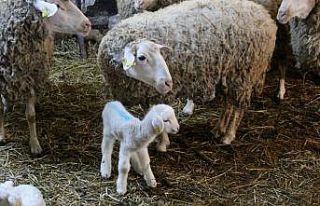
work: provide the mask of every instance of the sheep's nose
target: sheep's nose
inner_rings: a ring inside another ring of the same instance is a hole
[[[285,11],[281,10],[280,9],[277,16],[277,20],[281,23],[285,22],[285,20],[287,17],[287,13]]]
[[[165,80],[165,85],[171,89],[172,89],[173,84],[172,80],[167,80],[166,82]]]
[[[89,32],[91,28],[91,21],[90,23],[89,19],[85,19],[84,21],[83,19],[83,23],[82,21],[81,25],[84,31]]]

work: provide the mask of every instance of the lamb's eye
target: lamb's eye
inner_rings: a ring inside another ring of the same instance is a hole
[[[146,57],[142,55],[143,56],[139,56],[138,58],[141,62],[142,61],[146,60]]]
[[[169,118],[168,120],[164,120],[164,122],[170,122]]]

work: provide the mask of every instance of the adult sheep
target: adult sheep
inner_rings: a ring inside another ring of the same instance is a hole
[[[285,24],[289,22],[290,26],[291,38],[292,49],[298,65],[302,68],[312,71],[318,74],[318,79],[320,75],[320,51],[319,47],[320,39],[319,41],[320,33],[320,2],[317,0],[283,0],[281,5],[279,9],[277,18],[280,23]]]
[[[234,138],[245,109],[249,106],[251,95],[253,91],[261,92],[264,82],[265,75],[274,49],[277,27],[265,9],[261,6],[248,1],[190,0],[164,8],[156,12],[145,12],[124,20],[106,34],[99,47],[98,60],[107,84],[115,98],[127,104],[148,103],[157,101],[174,100],[179,97],[192,99],[199,103],[205,103],[213,99],[216,94],[216,87],[219,86],[225,95],[225,105],[224,110],[217,125],[216,132],[223,137],[223,142],[229,144]],[[170,54],[163,57],[160,51],[167,48],[146,39],[151,39],[169,46],[172,50]],[[153,86],[159,93],[168,94],[164,97],[154,91]],[[168,71],[167,63],[169,65],[172,77]],[[174,83],[174,90],[171,83],[172,78]],[[172,89],[172,93],[168,93]]]
[[[4,113],[5,102],[11,101],[16,102],[26,102],[26,117],[29,125],[30,133],[30,142],[31,152],[35,154],[41,153],[42,149],[38,141],[36,129],[35,110],[36,94],[42,90],[47,79],[49,66],[53,51],[53,39],[52,32],[75,33],[81,33],[85,35],[90,31],[91,27],[90,22],[73,3],[68,0],[49,0],[46,2],[39,0],[29,2],[24,0],[9,0],[2,2],[0,9],[0,92],[3,101],[0,101],[0,142],[5,142]]]
[[[284,99],[285,89],[285,74],[288,66],[292,64],[293,60],[292,55],[292,51],[290,43],[290,39],[289,28],[287,25],[283,25],[279,24],[278,27],[276,45],[272,61],[272,68],[279,70],[280,74],[279,88],[278,93],[278,97],[280,100]],[[135,1],[134,5],[137,12],[148,11],[154,11],[169,5],[172,4],[181,2],[184,0],[133,0]],[[277,13],[281,3],[281,0],[249,0],[264,6],[266,10],[268,10],[272,18],[276,20]]]

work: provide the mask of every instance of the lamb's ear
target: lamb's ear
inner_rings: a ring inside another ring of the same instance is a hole
[[[54,15],[58,10],[58,8],[56,4],[46,2],[42,0],[34,0],[33,5],[37,10],[41,12],[43,17],[50,17]]]
[[[136,51],[135,46],[131,45],[129,45],[125,47],[123,60],[122,61],[123,68],[125,71],[129,69],[133,66],[134,66],[136,62],[136,58],[135,57]]]
[[[166,53],[172,53],[173,49],[170,47],[165,45],[157,44],[156,45],[160,50],[161,52]]]
[[[153,131],[157,134],[158,134],[162,133],[164,128],[164,124],[162,118],[160,116],[156,116],[152,119],[152,123]]]
[[[21,206],[21,202],[20,198],[13,195],[10,195],[8,198],[8,200],[9,206]]]

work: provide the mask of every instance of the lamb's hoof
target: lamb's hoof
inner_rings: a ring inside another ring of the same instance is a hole
[[[156,151],[163,152],[167,152],[167,146],[165,145],[157,145],[156,149],[158,150]]]
[[[155,188],[157,185],[157,183],[155,179],[149,179],[151,180],[146,180],[147,185],[150,187]]]
[[[121,195],[124,195],[127,191],[127,189],[122,187],[117,187],[117,193]]]
[[[108,170],[102,169],[101,169],[100,173],[103,178],[107,178],[107,179],[111,177],[111,172],[106,171]]]
[[[230,145],[231,143],[235,138],[234,136],[224,136],[222,140],[222,143],[226,145]]]

